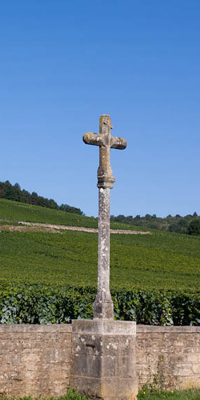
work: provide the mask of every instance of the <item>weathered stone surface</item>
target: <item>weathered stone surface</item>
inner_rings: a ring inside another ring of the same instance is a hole
[[[166,388],[172,390],[176,388],[181,388],[185,389],[191,387],[200,388],[200,327],[188,327],[190,326],[178,327],[170,326],[166,327],[162,326],[147,326],[137,325],[137,366],[139,387],[146,383],[150,377],[151,381],[155,375],[160,376],[162,379]]]
[[[113,318],[114,313],[113,308],[113,303],[111,298],[110,289],[110,188],[105,189],[101,188],[99,190],[99,201],[98,236],[98,278],[97,293],[96,298],[94,304],[94,318]]]
[[[71,366],[71,326],[67,325],[48,325],[44,326],[38,325],[0,325],[0,394],[4,394],[11,397],[19,397],[31,395],[34,396],[49,396],[53,395],[57,397],[66,393],[67,386],[70,382]]]
[[[86,144],[99,146],[99,166],[97,175],[98,177],[98,188],[112,188],[115,181],[115,179],[112,175],[112,171],[110,161],[110,148],[120,149],[122,150],[126,148],[127,144],[126,140],[122,138],[113,137],[111,134],[112,125],[111,124],[111,119],[109,115],[101,115],[99,122],[99,134],[88,132],[83,135],[83,140]]]
[[[72,327],[73,365],[72,379],[73,385],[77,386],[79,392],[99,397],[104,397],[105,400],[120,399],[126,398],[132,400],[136,400],[137,388],[136,363],[136,353],[135,349],[136,341],[136,324],[133,322],[117,321],[102,319],[98,319],[91,321],[85,320],[79,320],[73,321]]]
[[[111,124],[111,119],[109,115],[103,115],[100,117],[99,134],[88,132],[84,134],[83,139],[86,144],[99,146],[99,166],[97,174],[98,176],[99,200],[98,236],[98,284],[97,295],[94,304],[94,318],[103,318],[107,319],[109,318],[113,319],[114,315],[113,310],[113,304],[110,292],[110,190],[113,186],[115,179],[112,175],[112,171],[110,161],[110,148],[121,149],[126,149],[127,143],[125,139],[114,137],[111,134],[112,125]]]
[[[85,358],[87,352],[101,367],[103,380],[105,379],[108,391],[111,382],[113,386],[118,384],[118,391],[125,389],[130,386],[126,379],[125,371],[131,371],[131,356],[135,357],[134,346],[131,336],[135,337],[136,326],[129,322],[108,320],[105,324],[103,320],[92,320],[93,326],[91,330],[90,321],[77,321],[73,326],[74,334],[72,343],[72,325],[0,325],[0,393],[9,394],[12,398],[27,395],[57,396],[65,394],[69,383],[77,387],[88,388],[103,393],[105,386],[101,385],[97,377],[73,376],[71,371],[72,365],[71,355],[72,347],[78,347],[75,351],[78,358],[81,353]],[[148,381],[150,376],[159,372],[158,363],[160,363],[160,370],[166,387],[170,389],[181,388],[200,387],[200,327],[167,327],[145,326],[138,325],[136,341],[137,345],[137,371],[139,387]],[[121,347],[120,355],[117,354],[116,339]],[[123,383],[119,383],[119,372],[124,376]],[[101,340],[102,333],[106,333],[106,340]],[[103,369],[102,356],[106,358]],[[113,373],[117,374],[117,384],[115,380]],[[94,328],[97,333],[98,339],[93,333]],[[118,363],[122,372],[118,371]],[[126,323],[126,332],[123,328]],[[99,355],[99,361],[96,360]]]
[[[136,336],[136,324],[135,322],[127,321],[123,321],[101,320],[93,320],[91,325],[91,320],[73,320],[72,323],[73,333],[84,333],[86,334],[95,332],[100,334],[105,333],[108,335],[112,335],[117,333],[119,335],[131,335]]]

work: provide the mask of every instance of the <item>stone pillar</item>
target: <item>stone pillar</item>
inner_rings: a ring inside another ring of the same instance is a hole
[[[110,289],[110,188],[99,188],[99,207],[98,230],[98,286],[97,284],[98,289],[94,305],[94,318],[113,318],[113,303],[111,298]]]

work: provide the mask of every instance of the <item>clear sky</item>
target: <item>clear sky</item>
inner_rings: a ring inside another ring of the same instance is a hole
[[[0,181],[8,180],[13,184],[18,182],[22,188],[62,203],[81,208],[86,215],[97,215],[98,209],[97,169],[98,165],[98,148],[83,144],[82,136],[86,131],[99,132],[99,115],[110,114],[114,128],[112,135],[127,138],[128,146],[126,150],[111,150],[111,161],[115,182],[111,197],[111,214],[137,215],[154,214],[158,216],[200,213],[200,20],[200,0],[21,0],[2,0],[0,6]]]

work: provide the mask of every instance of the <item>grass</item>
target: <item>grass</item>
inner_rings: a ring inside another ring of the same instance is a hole
[[[160,399],[173,400],[200,400],[200,390],[196,389],[189,389],[191,390],[181,391],[173,391],[157,393],[149,393],[141,390],[137,397],[138,400],[156,400]],[[83,396],[78,393],[74,389],[70,389],[66,395],[58,398],[57,400],[89,400],[88,396]],[[17,400],[33,400],[32,396],[27,396],[19,399]],[[36,398],[33,399],[35,400],[45,400],[44,398],[40,397]],[[1,400],[7,400],[7,398],[3,396],[2,395]],[[50,400],[55,400],[55,398],[51,396]]]
[[[61,233],[37,232],[0,231],[0,282],[19,283],[32,283],[54,284],[62,286],[69,285],[84,285],[96,287],[97,275],[97,234],[73,231],[62,231]],[[181,235],[154,230],[151,235],[111,235],[111,288],[130,288],[151,289],[155,288],[188,291],[199,291],[200,269],[200,237],[196,236]],[[0,219],[6,219],[8,224],[15,224],[21,220],[26,221],[95,227],[97,223],[96,219],[43,208],[0,199]],[[126,225],[117,223],[114,227],[119,229],[130,228]]]
[[[11,201],[3,199],[0,199],[0,219],[4,219],[9,220],[12,222],[20,221],[21,220],[29,222],[36,222],[53,224],[57,224],[74,226],[97,227],[98,222],[96,218],[91,217],[87,217],[75,214],[65,212],[60,210],[55,210],[38,206],[33,206],[28,204]]]
[[[66,395],[58,397],[57,400],[89,400],[89,398],[85,396],[79,394],[76,390],[73,389],[69,389]],[[56,400],[53,396],[51,397],[47,396],[49,397],[46,398],[40,396],[38,397],[26,396],[22,397],[13,399],[9,396],[9,400],[48,400]],[[8,400],[8,397],[4,396],[5,395],[0,395],[0,399],[3,400]]]
[[[159,393],[152,393],[147,391],[141,390],[137,397],[138,399],[139,400],[156,400],[160,399],[173,400],[200,400],[200,390],[196,389],[189,389],[191,390],[181,391],[176,391],[178,390],[172,391],[167,391],[169,392],[164,391]]]

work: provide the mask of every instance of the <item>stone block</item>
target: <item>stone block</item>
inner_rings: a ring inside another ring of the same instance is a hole
[[[137,392],[136,359],[136,324],[133,322],[117,321],[102,319],[96,319],[91,321],[87,320],[75,320],[72,324],[72,349],[73,361],[71,382],[72,386],[75,386],[80,393],[85,393],[91,396],[102,397],[106,400],[114,400],[127,398],[129,400],[135,400]]]
[[[198,374],[200,378],[200,363],[196,364],[195,363],[192,367],[192,369],[194,373],[194,374]]]
[[[73,363],[73,374],[76,376],[84,376],[92,378],[98,378],[101,371],[101,367],[102,361],[100,356],[93,356],[89,354],[87,356],[86,352],[85,354],[75,355]]]

